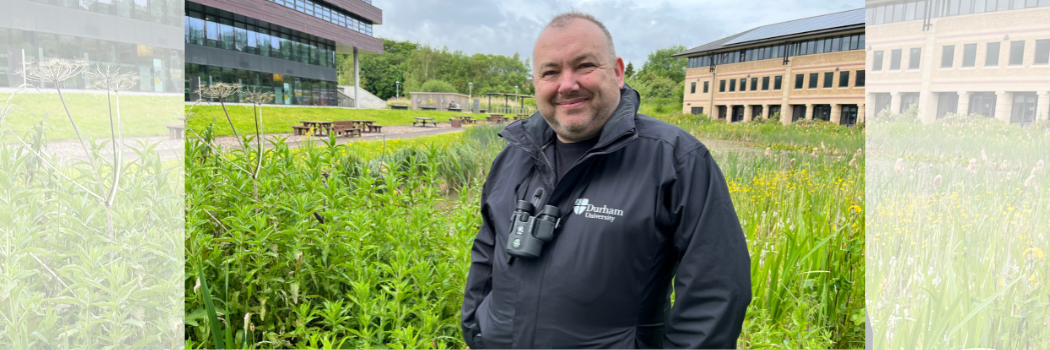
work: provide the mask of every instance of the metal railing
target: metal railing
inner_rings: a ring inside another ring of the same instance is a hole
[[[492,110],[487,110],[486,113],[507,114],[519,114],[532,115],[537,111],[535,109],[519,107],[493,107]]]

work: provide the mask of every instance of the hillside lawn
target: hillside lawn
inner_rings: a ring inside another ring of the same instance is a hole
[[[438,122],[446,122],[458,115],[470,115],[476,119],[485,118],[485,114],[472,114],[465,112],[424,111],[400,110],[386,110],[304,107],[270,107],[262,106],[263,133],[293,133],[292,126],[301,125],[303,121],[373,120],[375,125],[387,126],[396,125],[411,125],[415,117],[432,117]],[[187,119],[187,137],[193,138],[197,137],[189,130],[195,130],[200,134],[214,118],[216,136],[234,135],[223,112],[222,106],[216,105],[185,105]],[[252,115],[253,107],[245,105],[227,105],[226,108],[234,125],[240,134],[254,133],[255,127]]]
[[[14,130],[20,137],[47,117],[45,125],[47,140],[58,140],[75,139],[76,135],[57,93],[20,93],[11,100],[11,104],[16,106],[16,110],[4,119],[3,135],[1,141],[6,143],[17,142],[7,131]],[[184,98],[182,94],[174,94],[170,96],[132,95],[121,95],[120,100],[121,121],[124,136],[139,136],[168,135],[168,130],[165,125],[181,123],[178,119],[184,115],[181,108]],[[67,93],[64,90],[63,94],[71,114],[84,138],[99,137],[110,138],[110,116],[105,94],[81,93]],[[4,104],[11,97],[12,93],[0,93],[0,105]],[[116,99],[112,98],[114,108],[116,108]]]

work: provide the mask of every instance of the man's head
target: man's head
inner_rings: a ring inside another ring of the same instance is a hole
[[[618,105],[624,80],[624,63],[616,55],[611,36],[603,24],[591,16],[573,11],[556,16],[541,33],[534,47],[533,56],[534,61],[533,74],[538,109],[548,123],[563,142],[574,142],[586,140],[597,136]]]

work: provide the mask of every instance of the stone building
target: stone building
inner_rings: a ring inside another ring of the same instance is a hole
[[[865,48],[865,26],[864,9],[852,10],[757,27],[674,55],[688,58],[683,107],[683,113],[706,114],[712,118],[728,119],[732,122],[746,122],[758,118],[768,118],[778,114],[783,124],[802,119],[820,119],[843,125],[851,125],[864,120]]]
[[[1038,120],[1046,120],[1050,104],[1050,32],[1050,0],[954,0],[950,1],[867,1],[868,39],[866,51],[870,75],[866,95],[868,113],[890,112],[899,114],[916,104],[920,120],[928,123],[952,114],[977,114],[1011,123],[1028,124]]]

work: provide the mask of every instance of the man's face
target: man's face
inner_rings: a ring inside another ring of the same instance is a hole
[[[533,81],[535,86],[537,106],[542,115],[563,142],[578,142],[597,136],[618,105],[624,77],[624,66],[621,58],[612,59],[609,54],[606,37],[596,24],[582,19],[574,19],[565,27],[550,27],[543,31],[536,43],[533,54],[535,63]]]

